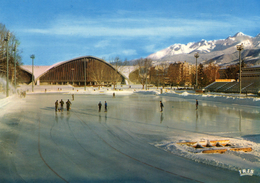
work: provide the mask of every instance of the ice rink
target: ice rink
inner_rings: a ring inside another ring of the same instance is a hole
[[[0,182],[237,182],[260,182],[259,172],[260,168],[259,158],[260,106],[258,101],[244,99],[241,106],[241,100],[227,97],[210,97],[181,94],[165,94],[159,95],[152,92],[137,92],[130,95],[118,95],[114,96],[102,94],[95,95],[85,94],[75,94],[75,100],[72,102],[72,95],[67,93],[56,93],[28,94],[25,98],[13,97],[8,104],[1,107],[0,121]],[[220,154],[203,154],[189,151],[183,147],[177,147],[176,142],[198,140],[203,139],[231,139],[242,145],[252,145],[255,149],[254,153]],[[68,113],[64,107],[64,112],[55,112],[54,102],[62,99],[66,102],[69,98],[72,103],[71,109]],[[237,169],[248,168],[254,169],[254,176],[240,176]],[[160,113],[159,100],[164,103],[164,111]],[[199,99],[199,108],[195,111],[195,99]],[[101,112],[98,112],[98,101],[103,103]],[[104,101],[108,102],[108,111],[104,112]]]

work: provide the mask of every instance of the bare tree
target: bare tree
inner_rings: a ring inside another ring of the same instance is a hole
[[[108,67],[107,65],[99,61],[89,60],[88,65],[88,69],[87,67],[88,71],[87,71],[89,74],[89,79],[90,81],[94,81],[95,82],[94,85],[102,85],[100,86],[104,85],[105,78],[107,77],[109,68]]]
[[[126,65],[126,62],[122,62],[122,60],[118,57],[114,57],[116,58],[111,60],[113,61],[111,63],[114,68],[115,69],[111,70],[110,74],[112,83],[114,87],[115,90],[116,88],[117,83],[122,82],[122,77],[119,73],[119,71],[122,67]]]
[[[231,65],[226,68],[224,72],[225,79],[236,79],[236,80],[238,79],[238,75],[237,74],[239,71],[239,64],[235,64],[237,65]]]
[[[21,65],[22,65],[21,58],[19,54],[20,53],[19,46],[20,44],[13,33],[10,33],[9,41],[8,42],[8,46],[5,40],[8,31],[9,33],[10,31],[6,29],[5,25],[4,25],[0,23],[0,76],[1,74],[3,78],[4,77],[6,76],[7,62],[7,58],[6,56],[8,52],[8,56],[9,71],[9,80],[11,77],[11,81],[14,81],[14,78],[17,77],[15,78],[19,77],[20,73],[18,68],[20,64]],[[14,77],[14,62],[16,62],[17,69],[18,71]],[[16,43],[16,50],[14,53],[14,47]],[[15,60],[14,58],[15,56]]]
[[[114,90],[118,82],[122,82],[123,78],[118,71],[123,65],[122,61],[117,57],[112,61],[114,62],[110,61],[112,65],[110,65],[107,63],[101,61],[91,60],[93,59],[88,60],[88,65],[87,69],[88,77],[89,80],[94,82],[94,85],[100,85],[111,84],[114,86]]]
[[[149,83],[155,84],[155,86],[158,82],[158,79],[157,74],[158,76],[157,72],[158,73],[156,68],[157,67],[153,66],[151,67],[150,67],[148,75],[150,76],[148,76],[149,78]]]
[[[138,79],[141,84],[142,84],[142,86],[143,90],[145,85],[146,85],[146,90],[147,88],[147,78],[149,71],[150,67],[151,69],[152,63],[151,59],[147,59],[147,58],[145,59],[141,58],[136,61],[135,65],[138,71]]]
[[[164,89],[166,82],[166,76],[168,80],[167,74],[169,65],[170,64],[165,63],[161,63],[159,66],[159,70],[162,71],[159,73],[161,73],[159,78],[160,78],[161,83]]]
[[[211,63],[206,67],[204,69],[204,73],[205,73],[207,77],[207,81],[208,80],[206,84],[209,84],[213,82],[217,79],[219,78],[219,72],[218,74],[219,66],[216,65],[212,63]]]

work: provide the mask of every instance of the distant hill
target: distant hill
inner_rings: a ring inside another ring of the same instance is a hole
[[[167,48],[152,54],[147,57],[155,61],[170,61],[174,62],[181,61],[185,61],[194,65],[195,61],[194,54],[199,51],[200,57],[198,58],[198,62],[208,63],[213,62],[217,64],[222,66],[234,64],[238,62],[238,56],[239,58],[238,52],[236,48],[237,45],[243,43],[244,49],[242,52],[242,58],[246,64],[256,65],[260,64],[260,33],[255,37],[248,36],[240,32],[225,39],[217,40],[210,41],[202,40],[198,42],[191,42],[187,44],[175,44]]]

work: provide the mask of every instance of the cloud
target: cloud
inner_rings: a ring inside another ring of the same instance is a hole
[[[127,57],[128,59],[132,59],[147,55],[159,50],[163,49],[176,42],[185,43],[199,39],[223,38],[225,36],[232,35],[239,31],[243,32],[251,29],[260,30],[259,17],[257,16],[251,18],[247,17],[236,17],[228,15],[223,15],[216,17],[205,18],[206,14],[203,18],[157,18],[153,17],[133,18],[113,18],[109,17],[91,18],[67,16],[61,16],[51,21],[44,28],[38,27],[33,24],[28,25],[23,29],[16,29],[20,36],[26,38],[23,42],[29,44],[31,48],[35,49],[36,42],[41,45],[39,50],[44,50],[48,49],[55,50],[56,53],[69,52],[74,52],[75,56],[88,54],[97,56],[101,58],[112,58],[118,56],[121,58]],[[45,45],[46,49],[42,49]]]
[[[100,41],[93,46],[96,48],[102,48],[106,47],[110,45],[110,41],[108,40],[103,40],[101,41]]]
[[[213,19],[215,20],[186,19],[174,18],[170,19],[164,18],[145,18],[141,19],[133,18],[112,18],[90,19],[75,17],[63,17],[53,21],[47,29],[34,28],[24,29],[23,31],[28,33],[41,34],[45,34],[59,36],[69,36],[92,37],[105,37],[109,36],[116,37],[123,37],[127,38],[136,37],[152,37],[156,36],[165,37],[171,37],[180,36],[187,37],[197,35],[205,35],[214,34],[214,32],[218,33],[219,31],[223,31],[228,28],[236,28],[239,30],[240,27],[244,25],[248,25],[256,27],[260,27],[254,20],[250,20],[236,17],[223,18],[220,20]],[[240,22],[239,24],[236,22]]]
[[[50,32],[50,30],[46,29],[33,28],[31,29],[27,29],[22,31],[25,32],[32,33],[45,34],[49,34]]]
[[[137,54],[136,50],[132,49],[128,49],[126,50],[122,50],[122,54],[126,56],[132,55],[130,56],[134,55],[138,55]]]
[[[110,61],[114,59],[116,57],[120,57],[122,60],[125,56],[126,59],[128,56],[133,56],[138,55],[136,50],[132,49],[123,49],[117,48],[114,52],[110,52],[106,54],[102,54],[98,56],[101,58],[103,58],[108,61],[110,60]]]

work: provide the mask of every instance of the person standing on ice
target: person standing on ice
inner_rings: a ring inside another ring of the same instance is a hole
[[[57,113],[58,105],[58,100],[56,100],[55,105],[55,110]]]
[[[66,101],[67,111],[71,110],[70,109],[71,101],[70,103],[69,98],[67,102]]]
[[[161,111],[162,113],[163,109],[164,105],[163,105],[162,101],[160,101],[160,105]]]
[[[107,102],[105,100],[105,112],[107,112]]]
[[[101,109],[102,105],[101,100],[98,104],[99,112],[101,112]]]
[[[60,110],[63,111],[64,100],[63,102],[62,98],[60,102],[61,107]]]
[[[196,98],[196,111],[198,108],[198,100]]]

